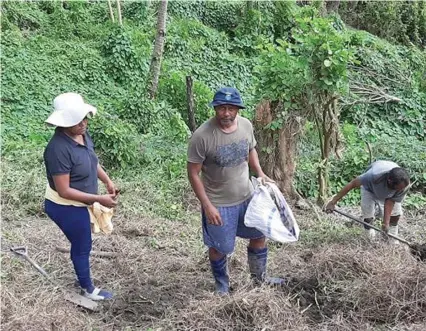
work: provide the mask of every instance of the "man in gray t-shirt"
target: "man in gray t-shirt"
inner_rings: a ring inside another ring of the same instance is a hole
[[[233,252],[236,236],[250,240],[247,248],[249,268],[252,278],[259,282],[265,281],[267,257],[267,249],[264,235],[256,229],[245,226],[244,217],[253,192],[253,188],[249,178],[249,168],[254,171],[257,176],[267,178],[260,167],[252,125],[250,121],[238,115],[239,110],[244,107],[239,93],[235,88],[225,87],[217,91],[211,104],[215,110],[216,116],[202,124],[194,133],[190,141],[188,149],[188,176],[193,189],[202,206],[202,222],[204,243],[209,247],[209,258],[216,286],[216,292],[224,294],[229,292],[229,278],[227,268],[227,255]],[[268,278],[267,282],[282,283],[282,279]]]
[[[355,188],[361,187],[361,205],[364,222],[372,224],[374,218],[376,205],[379,207],[380,213],[383,217],[382,229],[386,232],[394,235],[398,235],[398,222],[402,212],[401,204],[407,192],[410,181],[409,176],[406,170],[399,167],[396,163],[389,161],[376,161],[367,168],[366,172],[356,178],[349,183],[327,204],[326,209],[327,213],[333,211],[337,202],[341,199],[351,190]],[[375,232],[373,229],[365,227],[369,232],[370,236],[374,238]]]
[[[223,132],[217,122],[217,118],[212,118],[200,126],[194,133],[191,139],[188,150],[188,162],[195,164],[202,164],[201,172],[201,176],[205,191],[211,203],[217,207],[232,206],[237,205],[245,201],[251,197],[253,191],[253,187],[249,178],[249,153],[255,151],[256,141],[254,137],[252,125],[248,119],[238,116],[234,119],[237,123],[236,129],[232,132]]]

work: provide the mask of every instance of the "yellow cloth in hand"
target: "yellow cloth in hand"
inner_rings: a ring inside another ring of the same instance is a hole
[[[108,208],[104,206],[97,202],[92,205],[88,205],[79,201],[71,200],[60,197],[58,193],[54,190],[47,183],[45,198],[55,203],[62,205],[81,207],[87,207],[89,212],[91,225],[92,233],[98,233],[101,231],[106,234],[110,234],[112,232],[113,228],[112,222],[113,210],[112,208]]]
[[[88,207],[90,215],[92,228],[92,233],[97,233],[101,231],[106,234],[111,234],[113,227],[112,220],[113,212],[113,208],[108,208],[104,206],[97,202],[94,203],[94,204]]]

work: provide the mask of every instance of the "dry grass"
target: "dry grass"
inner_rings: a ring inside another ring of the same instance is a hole
[[[298,293],[298,299],[302,306],[310,305],[308,312],[312,321],[323,322],[339,313],[346,319],[357,321],[367,321],[382,324],[392,325],[401,321],[412,323],[426,320],[426,267],[411,256],[403,247],[394,248],[385,243],[372,247],[356,247],[338,244],[319,248],[314,252],[306,252],[306,265],[297,272],[296,269],[290,283],[291,291]]]
[[[186,308],[169,313],[160,325],[165,330],[209,330],[213,331],[222,330],[307,330],[309,329],[305,322],[304,317],[295,306],[291,304],[289,296],[281,292],[270,288],[265,287],[263,288],[243,288],[237,291],[230,296],[219,298],[213,295],[203,300],[201,305],[199,300],[192,300]]]
[[[58,246],[67,247],[66,239],[50,220],[43,218],[32,218],[24,222],[11,221],[13,214],[8,214],[2,228],[2,241],[1,306],[2,330],[137,330],[238,330],[396,330],[418,331],[426,329],[426,263],[416,261],[402,246],[394,247],[385,243],[371,244],[358,235],[359,228],[349,228],[335,218],[329,218],[320,224],[309,212],[296,212],[304,235],[297,245],[271,245],[270,274],[288,277],[289,285],[275,290],[268,287],[254,288],[249,280],[246,263],[245,243],[240,240],[230,262],[233,291],[231,296],[221,298],[212,294],[213,283],[205,250],[202,245],[198,216],[194,214],[185,222],[141,218],[122,210],[115,219],[115,230],[111,236],[95,236],[94,250],[115,252],[119,256],[111,259],[92,257],[92,271],[96,284],[115,291],[115,300],[103,303],[101,312],[91,313],[63,300],[61,291],[44,280],[30,265],[7,252],[10,245],[28,245],[30,255],[62,285],[73,291],[74,276],[68,255],[54,250]],[[424,219],[410,220],[412,226],[418,222],[424,223]]]

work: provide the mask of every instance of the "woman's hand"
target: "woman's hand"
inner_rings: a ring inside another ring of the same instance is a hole
[[[107,191],[109,194],[114,195],[114,198],[119,192],[119,191],[117,187],[115,185],[111,180],[108,180],[105,184]]]
[[[102,195],[98,196],[98,201],[101,205],[106,207],[108,208],[112,208],[116,206],[117,205],[116,196],[112,194],[105,194],[107,195]]]

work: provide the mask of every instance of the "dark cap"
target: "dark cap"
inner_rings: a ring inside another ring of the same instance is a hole
[[[226,104],[238,106],[240,108],[245,108],[239,92],[236,88],[228,87],[224,87],[220,89],[215,93],[213,100],[210,104],[210,106],[215,107],[221,105],[228,105]]]

